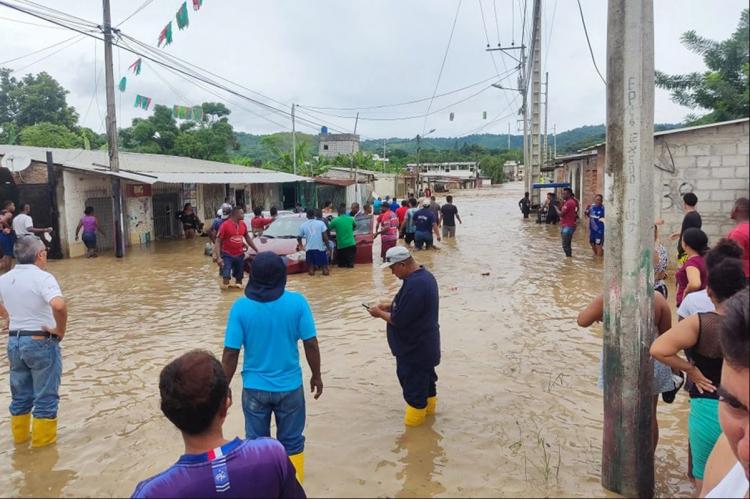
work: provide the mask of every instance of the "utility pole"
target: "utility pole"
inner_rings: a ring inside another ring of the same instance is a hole
[[[358,183],[357,185],[358,177],[358,165],[355,165],[354,160],[354,138],[356,137],[356,133],[358,124],[359,112],[357,112],[355,120],[354,131],[351,143],[350,168],[350,178],[352,175],[352,169],[354,169],[354,173],[353,176],[355,184],[355,194],[356,202],[360,202],[358,194]]]
[[[416,157],[417,157],[416,180],[416,191],[418,192],[420,188],[420,173],[421,169],[420,164],[421,140],[421,137],[419,134],[416,136],[417,144],[417,152]]]
[[[293,173],[297,176],[297,171],[296,148],[296,131],[295,114],[295,110],[296,106],[293,102],[291,109],[292,129],[292,151],[293,169]]]
[[[531,57],[531,123],[530,140],[531,176],[532,182],[539,177],[541,170],[541,70],[541,18],[542,11],[541,0],[535,0],[533,11],[533,23]],[[539,204],[540,191],[531,189],[531,196],[532,204]]]
[[[118,139],[116,122],[113,65],[112,48],[112,32],[110,6],[109,0],[103,0],[103,22],[106,94],[107,107],[106,124],[110,170],[116,175],[119,171]],[[111,183],[113,206],[114,238],[115,252],[116,257],[124,257],[124,251],[122,201],[121,183],[119,176],[111,175]]]
[[[556,132],[556,124],[553,124],[553,160],[556,160],[557,152]]]
[[[654,497],[654,473],[652,401],[653,365],[648,351],[655,335],[653,320],[653,270],[652,265],[654,208],[653,186],[654,50],[653,0],[609,0],[607,34],[607,128],[605,186],[607,208],[604,277],[604,329],[603,350],[604,412],[602,456],[602,486],[627,497]]]
[[[508,123],[508,127],[507,144],[507,150],[510,151],[511,147],[511,125],[512,124]]]
[[[383,157],[382,168],[384,174],[385,172],[385,159],[387,158],[386,147],[386,139],[383,139]]]
[[[549,85],[549,74],[547,71],[545,74],[545,94],[544,117],[544,124],[543,147],[543,164],[546,165],[549,159],[548,148],[548,107]]]

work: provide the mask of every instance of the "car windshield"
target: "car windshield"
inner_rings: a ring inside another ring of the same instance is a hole
[[[306,219],[301,217],[292,216],[290,217],[281,217],[277,219],[272,223],[269,226],[262,234],[262,236],[276,238],[296,238],[298,234],[299,228]]]
[[[368,216],[365,218],[356,219],[356,223],[355,234],[371,234],[373,230],[373,216]]]

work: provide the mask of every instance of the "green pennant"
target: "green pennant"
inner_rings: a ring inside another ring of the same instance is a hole
[[[191,110],[191,120],[194,121],[198,122],[199,121],[203,121],[203,110],[202,106],[194,106]]]
[[[194,12],[195,11],[201,10],[200,9],[203,3],[203,0],[192,0]]]
[[[485,111],[483,111],[482,116],[482,117],[485,121],[487,118],[487,112]]]
[[[172,22],[170,21],[163,29],[160,33],[157,46],[161,47],[163,43],[165,47],[166,46],[172,43]]]
[[[187,2],[185,1],[178,10],[176,14],[176,19],[179,30],[183,30],[189,26],[189,18],[188,13]]]
[[[141,107],[141,101],[142,97],[140,95],[136,95],[134,106],[135,108]]]
[[[122,77],[118,85],[120,92],[125,92],[127,83],[127,79],[126,77]]]

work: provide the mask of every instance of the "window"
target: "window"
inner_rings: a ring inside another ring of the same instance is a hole
[[[324,144],[323,147],[324,150],[328,150],[329,148],[330,147],[326,144]]]

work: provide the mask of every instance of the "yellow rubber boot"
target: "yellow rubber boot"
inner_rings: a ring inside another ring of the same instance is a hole
[[[289,456],[289,458],[295,468],[297,481],[301,484],[305,483],[304,482],[304,451],[294,455]]]
[[[11,426],[13,438],[16,444],[20,444],[25,442],[29,439],[30,435],[31,413],[21,415],[11,416]]]
[[[31,442],[31,447],[41,447],[55,443],[56,439],[57,419],[37,418],[32,419]]]
[[[437,400],[437,396],[427,397],[426,415],[436,414]]]
[[[405,426],[419,426],[424,423],[427,409],[426,408],[418,409],[411,406],[407,403],[404,421]]]

